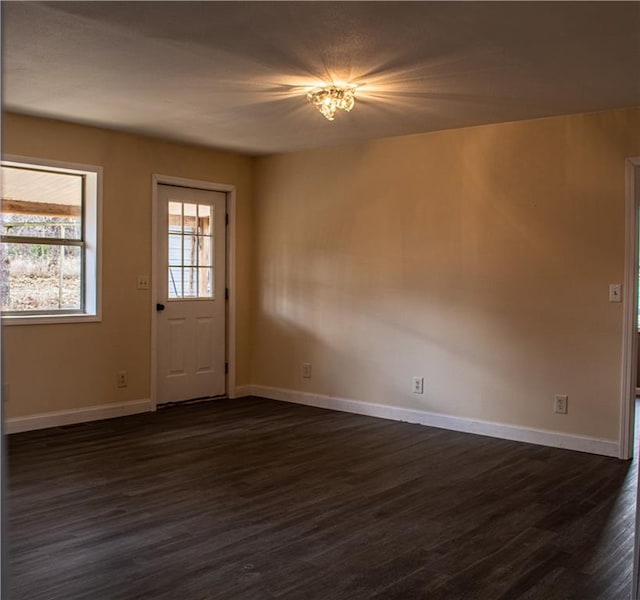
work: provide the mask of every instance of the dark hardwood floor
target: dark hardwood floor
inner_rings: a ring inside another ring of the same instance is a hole
[[[626,599],[630,596],[637,463],[253,398],[169,408],[150,414],[9,436],[10,580],[11,600],[266,600],[274,598],[303,600],[524,599]]]

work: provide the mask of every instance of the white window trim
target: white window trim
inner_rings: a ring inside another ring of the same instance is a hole
[[[80,172],[90,174],[86,179],[85,198],[95,198],[95,202],[89,201],[85,204],[84,227],[86,236],[85,245],[85,312],[77,314],[2,315],[2,326],[79,323],[98,322],[102,320],[102,299],[102,180],[103,170],[100,166],[66,162],[23,156],[4,154],[2,158],[2,165],[21,166],[35,165],[63,172],[76,173]]]

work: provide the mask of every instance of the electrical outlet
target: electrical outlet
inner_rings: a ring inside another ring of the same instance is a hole
[[[559,394],[554,396],[554,412],[558,414],[568,414],[568,395],[561,395]]]
[[[150,283],[150,279],[148,275],[138,275],[137,280],[137,289],[140,290],[148,290],[149,288]]]
[[[117,387],[119,388],[123,388],[128,386],[128,374],[126,370],[122,370],[117,372]]]
[[[304,363],[303,364],[303,378],[311,378],[312,374],[312,368],[311,363],[306,362]]]
[[[421,377],[413,377],[412,380],[412,392],[415,394],[423,394],[424,388],[424,379]]]

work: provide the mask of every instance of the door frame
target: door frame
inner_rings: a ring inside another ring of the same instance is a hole
[[[638,337],[637,328],[639,241],[640,179],[640,156],[626,159],[625,170],[625,265],[623,299],[624,303],[622,347],[622,378],[621,385],[619,458],[628,459],[633,456],[634,446],[635,406],[637,367]],[[640,479],[636,491],[636,504],[632,582],[632,598],[637,599],[640,589]]]
[[[157,263],[158,255],[158,185],[171,185],[202,190],[222,192],[226,194],[226,213],[228,220],[226,231],[226,248],[225,283],[229,293],[225,308],[225,360],[228,365],[225,384],[226,396],[235,398],[235,387],[236,327],[235,323],[236,309],[236,187],[231,185],[158,174],[152,174],[152,222],[151,289],[151,366],[150,370],[151,376],[150,386],[152,410],[157,408],[157,383],[156,379],[157,371],[157,324],[155,315],[156,311],[158,271]]]
[[[625,160],[625,258],[623,300],[622,363],[621,381],[619,447],[618,458],[629,459],[633,457],[637,364],[638,339],[637,326],[638,290],[638,251],[639,232],[638,211],[640,207],[640,157],[632,157]]]

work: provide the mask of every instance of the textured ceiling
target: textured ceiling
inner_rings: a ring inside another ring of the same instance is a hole
[[[8,110],[110,127],[254,154],[279,152],[488,123],[640,105],[640,2],[6,2],[2,3],[3,102]],[[333,79],[359,83],[356,107],[350,114],[338,114],[334,122],[328,122],[304,99],[307,88]]]

